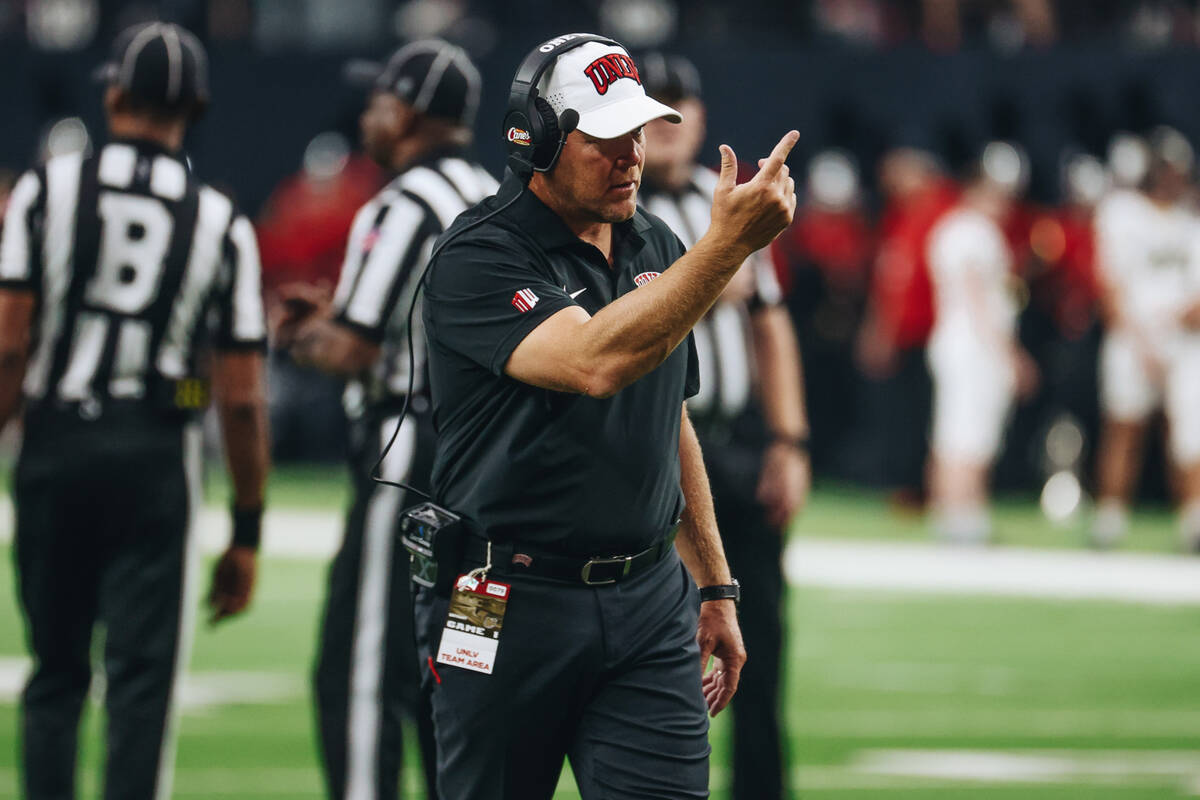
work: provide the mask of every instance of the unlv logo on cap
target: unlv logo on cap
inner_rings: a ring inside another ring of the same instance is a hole
[[[585,68],[584,72],[591,80],[599,95],[604,95],[612,83],[621,78],[630,78],[641,84],[640,76],[632,59],[625,55],[618,53],[610,53],[595,60]]]

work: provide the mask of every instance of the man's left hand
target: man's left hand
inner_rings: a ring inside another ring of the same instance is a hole
[[[709,658],[713,656],[713,669],[702,677],[702,689],[710,715],[714,717],[727,706],[737,690],[741,670],[747,657],[737,619],[735,602],[731,599],[710,600],[701,604],[697,635],[697,641],[700,647],[702,673],[707,669]]]
[[[211,586],[207,601],[211,611],[210,623],[215,624],[225,618],[242,612],[248,607],[254,587],[256,575],[256,553],[253,548],[234,545],[229,547],[218,562],[214,569]]]
[[[782,529],[789,523],[794,514],[802,508],[807,499],[811,483],[810,461],[806,452],[786,442],[776,442],[767,448],[756,494],[757,500],[765,507],[768,523],[773,527]]]
[[[283,349],[290,348],[294,343],[300,328],[311,319],[329,317],[332,300],[328,286],[295,282],[281,286],[277,292],[281,311],[273,321],[272,339],[276,347]]]

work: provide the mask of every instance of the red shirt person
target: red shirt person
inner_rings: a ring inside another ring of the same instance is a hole
[[[916,150],[898,149],[885,156],[880,168],[881,186],[888,199],[878,227],[879,244],[870,285],[867,318],[860,333],[858,353],[860,365],[869,376],[882,379],[895,371],[899,352],[924,348],[932,328],[934,318],[932,292],[925,252],[928,234],[940,217],[957,202],[959,188],[941,173],[930,155]]]

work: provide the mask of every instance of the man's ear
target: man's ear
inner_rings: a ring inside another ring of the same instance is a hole
[[[397,129],[399,134],[398,138],[403,138],[411,135],[419,123],[417,112],[412,107],[405,103],[397,103],[395,110],[395,114],[397,125]]]
[[[105,89],[102,101],[105,112],[110,116],[122,110],[124,105],[124,93],[118,86],[110,84]]]

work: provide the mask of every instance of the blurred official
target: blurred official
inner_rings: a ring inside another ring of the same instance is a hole
[[[462,557],[439,559],[438,572],[465,576],[442,592],[422,587],[415,600],[418,643],[433,693],[441,793],[456,800],[550,800],[566,755],[584,798],[707,797],[708,777],[707,711],[716,714],[732,699],[745,657],[734,606],[738,595],[722,551],[700,449],[683,403],[698,390],[698,363],[689,334],[749,254],[770,242],[789,222],[795,207],[794,184],[783,161],[799,136],[794,130],[781,140],[754,181],[736,187],[734,153],[725,147],[709,231],[688,255],[665,223],[637,208],[647,121],[680,114],[645,95],[636,66],[623,47],[605,38],[571,33],[548,41],[526,56],[513,83],[504,125],[511,172],[496,195],[465,214],[447,233],[430,272],[424,309],[434,416],[439,435],[433,475],[434,500],[461,518]],[[714,671],[701,678],[710,655],[717,656]]]
[[[331,798],[396,798],[403,756],[401,722],[405,711],[417,721],[429,798],[435,797],[435,751],[427,693],[421,693],[413,636],[408,554],[397,545],[396,529],[406,492],[371,480],[371,472],[396,429],[411,376],[414,393],[408,415],[381,468],[383,478],[428,486],[434,442],[425,377],[425,345],[419,314],[410,333],[408,313],[434,239],[464,210],[495,191],[496,180],[466,156],[479,97],[480,75],[463,50],[436,39],[407,44],[372,71],[373,87],[361,124],[364,147],[375,161],[399,174],[355,216],[336,292],[331,301],[317,286],[293,285],[280,288],[288,312],[275,333],[280,346],[289,348],[296,361],[347,378],[346,409],[352,423],[351,462],[355,493],[343,543],[332,565],[315,680],[323,759]],[[411,334],[415,362],[408,361]]]
[[[1179,520],[1181,543],[1187,550],[1200,551],[1200,220],[1187,200],[1195,158],[1189,142],[1175,130],[1159,129],[1151,139],[1149,168],[1138,189],[1117,189],[1098,206],[1095,219],[1097,264],[1104,292],[1105,332],[1100,359],[1102,430],[1098,464],[1099,494],[1092,532],[1093,544],[1110,547],[1124,535],[1128,526],[1128,507],[1142,463],[1142,448],[1149,416],[1158,408],[1165,410],[1169,431],[1169,455],[1179,474],[1182,500]]]
[[[732,705],[734,716],[733,797],[742,800],[777,800],[785,795],[785,741],[780,705],[784,586],[781,559],[787,523],[803,502],[809,487],[808,434],[797,340],[773,267],[764,250],[751,255],[693,331],[699,365],[700,391],[686,403],[704,455],[719,530],[732,573],[738,576],[742,590],[739,619],[750,659],[743,671],[739,692]],[[676,126],[657,118],[646,125],[644,180],[638,198],[643,207],[669,225],[687,248],[694,247],[709,226],[718,175],[695,161],[704,138],[705,118],[697,69],[685,58],[652,53],[640,60],[642,82],[651,97],[678,109],[684,120]]]
[[[127,30],[117,40],[112,61],[101,69],[110,142],[94,155],[60,155],[22,175],[7,209],[0,252],[0,423],[23,413],[24,439],[15,477],[16,552],[21,602],[35,664],[22,701],[24,797],[60,800],[74,796],[78,721],[91,679],[92,627],[103,625],[107,755],[105,798],[166,798],[171,794],[175,687],[188,655],[193,615],[190,582],[195,552],[188,521],[199,499],[200,439],[193,421],[207,401],[210,370],[234,486],[233,542],[217,564],[209,599],[215,621],[246,608],[253,587],[268,453],[262,352],[265,337],[257,248],[252,226],[227,197],[197,180],[181,151],[185,130],[208,105],[207,59],[195,36],[174,25],[152,23]]]

